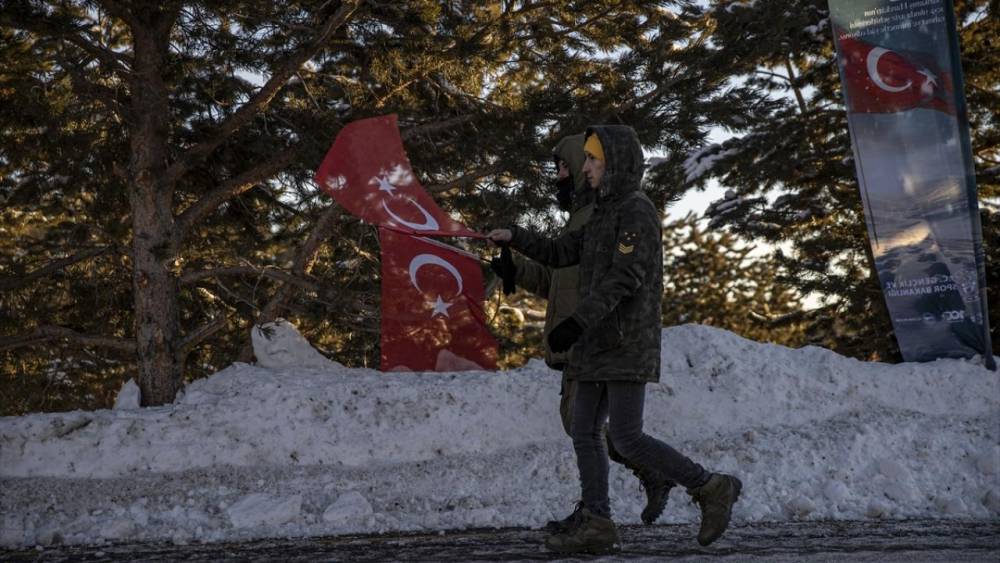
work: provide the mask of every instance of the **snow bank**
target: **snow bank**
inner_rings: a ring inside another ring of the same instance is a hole
[[[259,364],[238,364],[190,385],[173,406],[135,409],[134,390],[126,389],[115,410],[0,417],[0,546],[169,539],[179,543],[263,537],[495,526],[536,526],[570,511],[579,494],[572,446],[562,431],[557,412],[559,377],[538,360],[508,372],[390,373],[346,368],[317,354],[288,323],[280,322],[253,336]],[[736,521],[937,517],[996,519],[1000,511],[1000,377],[975,363],[951,360],[895,366],[854,361],[820,348],[791,349],[753,342],[710,327],[687,325],[664,330],[662,383],[648,387],[645,428],[711,469],[738,474],[746,486],[733,514]],[[638,523],[644,496],[631,473],[614,464],[611,473],[612,508],[619,522]],[[675,489],[661,522],[696,523],[699,517],[683,492]]]

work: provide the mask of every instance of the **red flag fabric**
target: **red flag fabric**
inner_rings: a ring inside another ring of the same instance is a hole
[[[955,116],[953,81],[950,73],[942,72],[930,57],[918,53],[891,50],[865,42],[845,34],[839,34],[839,44],[849,103],[849,111],[859,113],[892,113],[917,108],[933,109]]]
[[[381,367],[383,371],[441,371],[496,370],[497,342],[488,330],[483,309],[485,293],[481,269],[478,258],[461,250],[430,239],[412,236],[382,227],[380,234],[382,259],[381,310]]]
[[[354,121],[340,131],[318,170],[315,178],[318,185],[348,211],[372,224],[414,234],[447,236],[484,237],[451,218],[439,208],[417,180],[403,147],[397,125],[396,114]]]

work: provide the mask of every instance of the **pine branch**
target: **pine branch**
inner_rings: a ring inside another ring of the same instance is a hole
[[[70,257],[56,260],[41,268],[24,276],[19,276],[15,278],[0,279],[0,290],[7,291],[18,289],[27,285],[33,281],[50,275],[69,266],[106,253],[111,247],[105,246],[103,247],[96,247],[79,253]]]
[[[136,343],[132,340],[83,334],[69,328],[49,325],[45,325],[37,328],[32,334],[18,337],[8,337],[0,338],[0,352],[54,340],[65,340],[83,346],[91,346],[115,350],[133,355],[136,353]]]
[[[172,185],[204,159],[235,132],[248,123],[267,106],[277,93],[298,70],[306,62],[322,49],[327,39],[349,19],[365,0],[344,0],[340,6],[322,25],[314,38],[283,61],[267,81],[248,102],[222,122],[208,139],[190,148],[168,167],[166,174],[167,183]]]
[[[43,36],[53,37],[78,47],[102,63],[108,71],[127,77],[130,71],[127,59],[122,55],[92,42],[81,33],[76,32],[84,26],[68,25],[68,22],[58,20],[39,12],[25,13],[13,9],[0,11],[0,25],[31,32]]]
[[[75,63],[60,55],[56,59],[68,73],[74,91],[81,95],[81,97],[94,100],[102,104],[112,113],[127,119],[130,113],[128,96],[126,94],[124,102],[119,100],[120,95],[118,91],[93,81],[86,77],[79,69],[84,65]]]

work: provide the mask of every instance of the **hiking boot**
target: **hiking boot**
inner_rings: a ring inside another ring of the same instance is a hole
[[[563,533],[573,528],[579,517],[580,513],[584,506],[583,501],[577,503],[573,512],[565,518],[561,520],[553,520],[548,522],[543,529],[552,534]]]
[[[709,480],[702,486],[688,490],[693,502],[699,504],[702,514],[701,524],[697,539],[700,545],[707,546],[722,536],[728,526],[730,520],[732,507],[738,499],[742,488],[742,482],[735,477],[723,474],[712,474]]]
[[[603,554],[617,551],[621,549],[621,539],[615,524],[611,519],[594,514],[588,508],[581,508],[577,519],[572,527],[567,531],[550,535],[545,542],[546,548],[552,551],[563,553],[582,553]]]
[[[657,477],[655,478],[645,478],[641,473],[635,472],[641,484],[645,491],[647,499],[647,503],[641,514],[641,519],[644,524],[649,525],[653,524],[663,512],[668,499],[669,492],[676,485],[673,481]]]

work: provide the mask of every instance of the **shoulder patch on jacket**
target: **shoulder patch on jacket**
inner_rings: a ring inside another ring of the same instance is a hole
[[[634,231],[624,231],[621,236],[617,248],[618,252],[627,255],[632,253],[635,248],[635,243],[638,238],[638,232]]]

